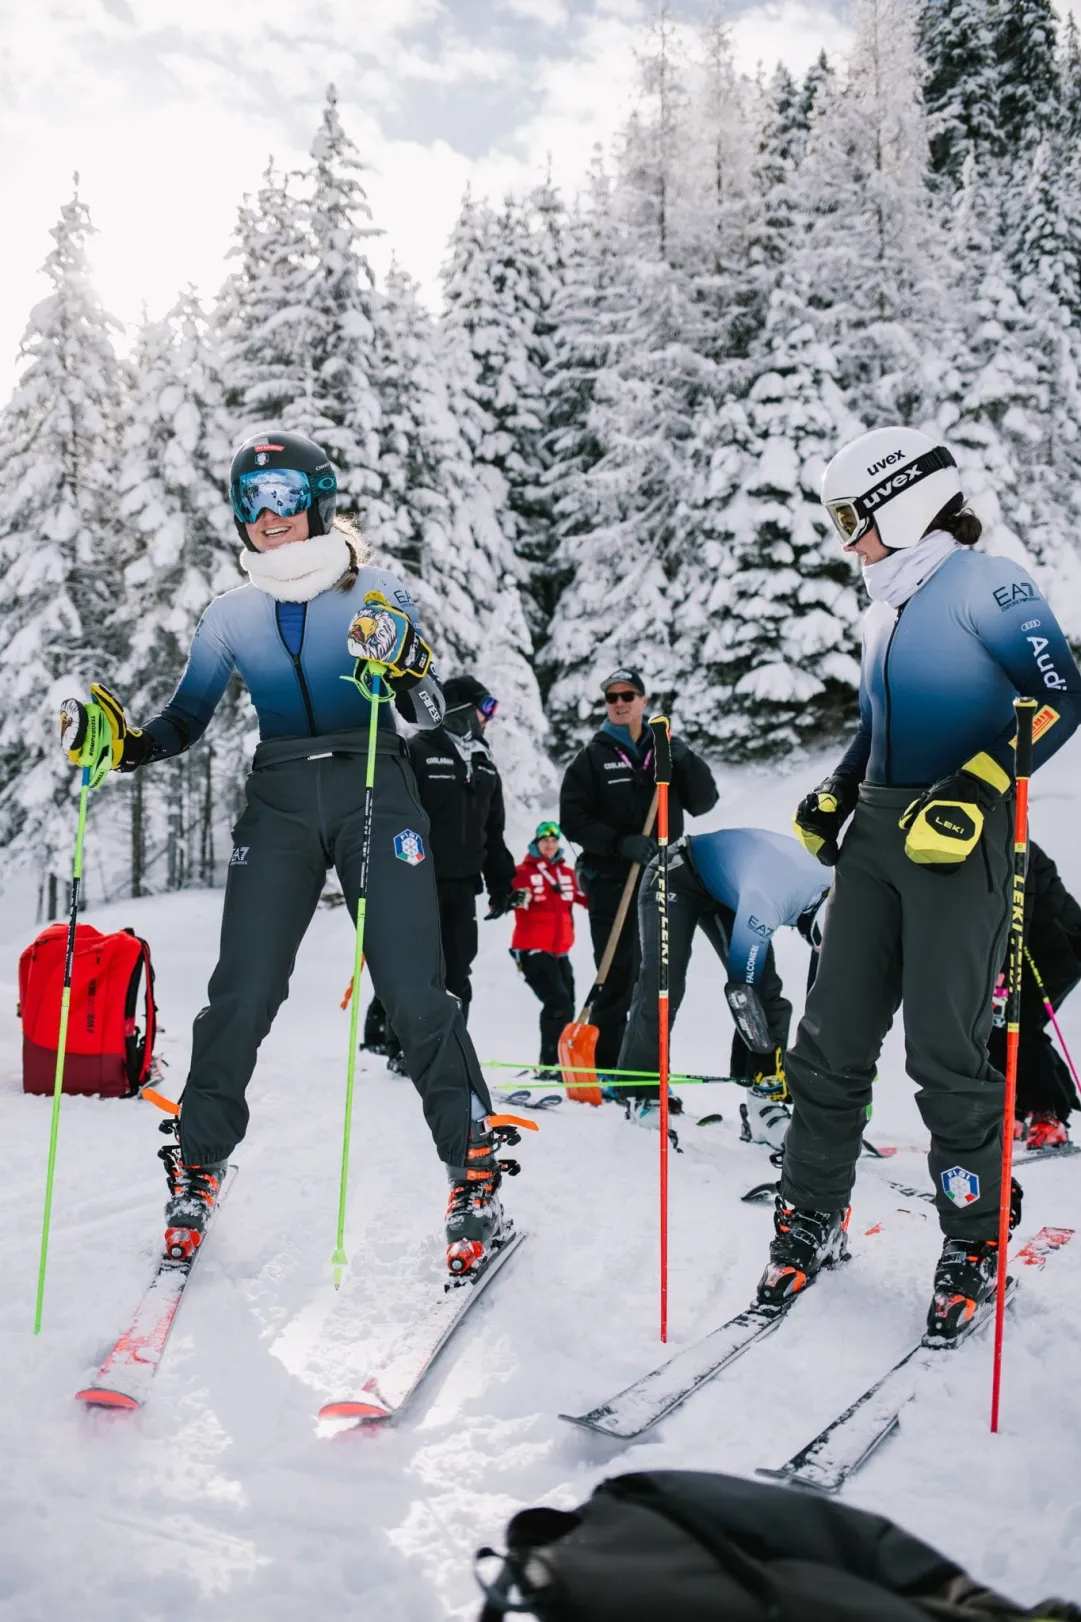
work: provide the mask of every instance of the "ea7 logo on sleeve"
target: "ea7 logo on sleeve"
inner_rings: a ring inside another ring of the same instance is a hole
[[[235,866],[248,865],[248,857],[251,846],[235,846],[232,851],[229,863],[230,867]]]
[[[992,594],[1001,611],[1005,611],[1021,604],[1027,603],[1036,598],[1035,586],[1030,582],[1014,582],[995,589]]]
[[[393,843],[396,858],[411,866],[419,865],[425,858],[426,852],[422,837],[415,830],[405,829],[395,836]]]
[[[941,1183],[945,1193],[957,1206],[966,1207],[980,1198],[980,1184],[978,1175],[958,1165],[941,1173]]]

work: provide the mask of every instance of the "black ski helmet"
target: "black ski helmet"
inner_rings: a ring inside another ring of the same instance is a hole
[[[302,474],[307,478],[309,498],[307,509],[310,538],[330,531],[336,510],[337,484],[335,471],[326,453],[320,445],[305,436],[280,429],[270,429],[251,436],[235,452],[229,473],[229,491],[236,527],[244,545],[253,550],[241,512],[239,481],[246,475],[265,469],[279,469]]]

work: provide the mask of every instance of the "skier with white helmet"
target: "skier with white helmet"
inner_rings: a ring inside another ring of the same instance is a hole
[[[911,428],[891,427],[866,433],[842,449],[825,469],[822,500],[846,551],[859,557],[871,603],[863,628],[859,729],[834,773],[800,802],[793,826],[807,849],[836,873],[819,966],[786,1068],[794,1111],[787,1135],[769,1264],[759,1284],[760,1302],[782,1304],[845,1253],[848,1207],[881,1044],[902,1003],[908,1066],[931,1141],[929,1163],[944,1240],[927,1321],[930,1343],[953,1345],[995,1290],[1004,1083],[987,1057],[993,990],[1007,932],[1013,837],[1012,790],[1015,695],[1037,696],[1034,767],[1060,749],[1081,720],[1081,677],[1052,611],[1029,575],[1017,563],[973,550],[982,526],[965,504],[959,472],[948,447]]]
[[[353,914],[366,868],[368,925],[364,945],[375,988],[394,1024],[451,1188],[446,1220],[447,1268],[456,1276],[478,1269],[503,1234],[498,1146],[518,1139],[511,1122],[490,1115],[492,1104],[457,1000],[446,993],[429,829],[405,746],[385,705],[379,712],[370,842],[365,835],[365,779],[371,705],[358,675],[368,660],[382,663],[397,709],[421,729],[440,725],[445,703],[407,584],[370,560],[365,541],[337,512],[336,472],[322,447],[299,434],[272,428],[244,442],[232,460],[229,489],[247,583],[212,600],[198,624],[185,670],[169,703],[141,729],[129,727],[121,703],[97,683],[90,690],[112,728],[113,769],[128,772],[184,752],[204,733],[234,671],[244,679],[259,719],[260,734],[228,870],[218,963],[193,1031],[192,1053],[173,1144],[162,1150],[171,1193],[166,1208],[166,1254],[179,1259],[195,1253],[218,1200],[229,1156],[248,1128],[246,1093],[260,1045],[286,995],[296,953],[333,864]],[[83,706],[70,700],[60,721],[64,745],[77,762]],[[75,725],[74,751],[64,723]]]

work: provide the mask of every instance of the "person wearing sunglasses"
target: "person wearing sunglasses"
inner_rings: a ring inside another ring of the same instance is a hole
[[[505,842],[505,813],[502,781],[485,732],[498,711],[498,701],[473,674],[450,677],[442,684],[446,710],[440,727],[413,735],[407,746],[421,801],[429,820],[431,854],[435,873],[447,989],[459,1000],[467,1020],[472,996],[471,971],[478,950],[477,897],[486,888],[489,902],[486,920],[501,918],[512,909],[515,861]],[[380,999],[374,998],[365,1014],[364,1047],[387,1054],[388,1068],[398,1074],[409,1074],[407,1058]]]
[[[430,827],[388,703],[379,708],[370,847],[366,848],[365,786],[371,704],[362,669],[371,658],[384,664],[396,708],[420,729],[433,729],[444,718],[444,699],[406,582],[373,562],[359,532],[337,515],[336,472],[322,447],[298,434],[273,428],[246,441],[234,455],[228,488],[248,582],[213,599],[198,624],[185,670],[171,699],[142,729],[128,727],[122,705],[97,684],[90,692],[105,708],[113,734],[113,768],[126,772],[180,754],[202,737],[235,671],[247,686],[261,728],[227,874],[218,962],[210,981],[207,1006],[198,1014],[174,1143],[161,1151],[169,1181],[166,1252],[190,1255],[201,1240],[231,1153],[248,1129],[246,1094],[260,1045],[287,993],[293,962],[333,864],[352,912],[367,856],[366,962],[397,1033],[452,1190],[445,1223],[449,1270],[457,1274],[479,1263],[503,1230],[496,1151],[501,1136],[458,1000],[446,995]],[[297,1076],[299,1107],[309,1077]]]
[[[574,1019],[575,982],[569,955],[574,942],[573,907],[587,905],[572,867],[565,861],[560,826],[552,820],[539,823],[526,855],[514,873],[514,886],[517,897],[510,952],[527,984],[541,1003],[539,1081],[559,1080],[558,1041],[564,1026]]]
[[[648,696],[640,671],[627,665],[616,670],[601,683],[606,715],[600,728],[572,760],[562,780],[559,821],[565,836],[583,848],[576,870],[587,898],[594,957],[599,966],[616,919],[624,886],[632,864],[646,865],[658,849],[650,817],[656,788],[652,735],[647,724]],[[640,960],[639,941],[632,903],[604,986],[593,1004],[592,1019],[598,1030],[596,1057],[599,1071],[616,1067]],[[669,796],[670,839],[675,840],[683,833],[684,815],[702,815],[714,806],[719,795],[709,766],[679,736],[672,736],[672,780]],[[656,1096],[657,1087],[646,1085],[639,1091],[644,1098]]]
[[[758,1288],[762,1302],[780,1303],[813,1280],[821,1266],[845,1255],[848,1207],[880,1049],[899,1006],[903,1009],[907,1065],[931,1143],[928,1163],[944,1238],[927,1319],[929,1344],[955,1344],[995,1291],[1004,1081],[988,1060],[993,992],[1008,929],[1013,852],[1014,697],[1036,697],[1034,767],[1039,767],[1067,741],[1081,720],[1081,677],[1053,612],[1031,577],[1015,561],[975,550],[982,526],[967,506],[960,473],[949,447],[912,428],[887,427],[862,435],[837,453],[823,474],[823,505],[847,554],[858,559],[871,604],[863,625],[859,728],[834,772],[798,804],[794,829],[810,853],[837,871],[817,973],[788,1059],[787,1078],[793,1102],[769,1264]]]

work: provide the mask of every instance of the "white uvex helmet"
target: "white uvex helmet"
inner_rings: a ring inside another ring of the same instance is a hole
[[[951,503],[958,512],[963,504],[960,476],[951,451],[922,432],[905,426],[875,429],[852,441],[834,456],[823,475],[822,500],[845,546],[853,544],[874,524],[883,544],[891,550],[914,547],[943,508]]]

